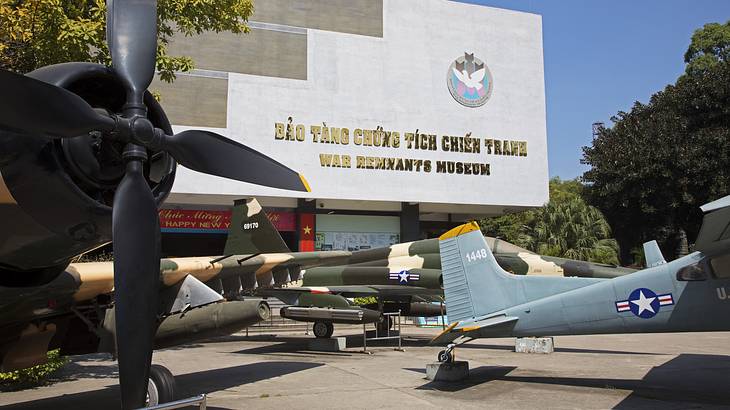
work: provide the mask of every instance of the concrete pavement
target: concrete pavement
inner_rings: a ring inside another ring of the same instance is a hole
[[[653,408],[672,409],[730,407],[730,333],[580,336],[555,338],[556,352],[548,355],[513,353],[514,339],[479,340],[457,348],[457,359],[470,361],[471,377],[464,383],[436,383],[425,380],[425,364],[434,360],[439,349],[426,343],[438,330],[407,327],[403,329],[405,353],[386,346],[370,347],[372,355],[360,353],[361,348],[351,347],[345,352],[331,353],[306,351],[308,336],[297,334],[246,337],[242,334],[156,352],[153,360],[168,367],[176,376],[179,397],[208,392],[210,409],[264,408],[423,408],[491,408],[508,409],[531,408]],[[116,408],[117,386],[116,366],[108,357],[92,355],[77,357],[59,373],[52,384],[30,390],[0,393],[2,409]],[[357,327],[339,327],[335,335],[350,335],[348,347],[361,342]]]

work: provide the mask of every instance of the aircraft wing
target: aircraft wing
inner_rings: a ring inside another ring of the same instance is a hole
[[[345,263],[352,254],[350,251],[316,251],[312,252],[265,253],[254,255],[233,255],[237,265],[242,268],[260,275],[278,268],[292,268],[297,267],[301,269],[306,269],[326,265]]]
[[[484,337],[483,333],[488,332],[491,328],[496,329],[500,329],[506,326],[512,326],[518,319],[517,317],[501,315],[492,316],[485,318],[460,322],[454,322],[430,341],[430,344],[445,344],[460,338],[469,339],[474,339],[480,337]]]
[[[267,253],[248,255],[234,255],[223,257],[190,257],[161,259],[160,278],[164,287],[171,287],[179,283],[189,275],[213,287],[216,281],[235,279],[241,282],[237,285],[245,289],[264,288],[284,284],[298,279],[300,270],[344,261],[351,256],[351,252],[342,251]],[[58,279],[45,286],[27,289],[28,293],[43,295],[65,294],[75,302],[87,301],[104,294],[112,294],[114,286],[113,262],[88,262],[86,263],[72,263]],[[387,285],[373,285],[369,286],[343,286],[331,287],[332,293],[350,297],[368,296],[381,294],[386,295],[437,295],[442,291],[413,286]],[[315,293],[308,290],[313,288],[284,288],[288,289],[301,289],[298,293]]]
[[[247,290],[262,287],[284,284],[299,279],[301,270],[326,264],[345,263],[353,253],[344,251],[302,252],[291,252],[256,199],[250,198],[235,201],[223,256],[202,256],[160,259],[160,278],[164,287],[171,287],[180,283],[189,275],[219,292],[235,294],[242,289]],[[100,295],[112,293],[114,284],[113,262],[70,263],[63,275],[62,290],[73,295],[73,301],[78,302],[92,299]],[[59,288],[51,289],[35,289],[46,294],[58,293]]]
[[[167,258],[161,260],[160,275],[162,283],[167,287],[177,284],[190,274],[201,282],[208,283],[216,279],[239,278],[245,289],[253,289],[256,283],[260,286],[280,285],[296,279],[290,276],[299,270],[317,266],[348,258],[351,253],[344,251],[265,253],[250,255],[233,255],[226,257],[201,257]],[[65,280],[60,281],[65,292],[73,294],[73,299],[78,302],[92,299],[97,296],[113,292],[113,262],[89,262],[87,263],[71,263],[63,274]],[[54,289],[54,293],[59,291],[58,284]],[[50,291],[50,289],[36,289],[40,291]]]
[[[294,295],[307,294],[328,294],[339,295],[345,297],[392,296],[418,296],[441,295],[442,291],[439,289],[432,289],[414,286],[388,285],[342,285],[338,286],[321,286],[299,287],[273,288],[261,288],[256,291],[257,296],[270,296],[290,300]]]

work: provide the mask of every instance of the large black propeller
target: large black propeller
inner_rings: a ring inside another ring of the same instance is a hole
[[[106,115],[94,109],[79,96],[69,91],[30,77],[0,69],[0,88],[4,94],[13,97],[0,99],[0,126],[14,130],[42,134],[55,138],[69,138],[85,135],[91,131],[109,132],[108,138],[134,142],[147,148],[169,152],[181,165],[200,172],[237,180],[284,189],[304,191],[309,189],[301,175],[273,159],[244,145],[215,133],[201,130],[187,130],[174,135],[166,135],[163,130],[156,128],[144,117],[132,114],[130,118]]]
[[[94,130],[105,131],[112,131],[116,125],[114,120],[97,112],[79,96],[59,87],[29,77],[4,70],[0,70],[0,88],[4,96],[0,101],[0,125],[22,131],[43,134],[56,137],[72,137],[82,135]]]
[[[115,193],[112,212],[114,253],[115,317],[122,408],[136,408],[144,406],[157,321],[160,256],[160,233],[156,202],[143,172],[148,150],[168,152],[182,165],[201,172],[242,181],[290,190],[309,191],[309,187],[301,175],[259,152],[212,132],[191,130],[168,136],[148,120],[143,98],[155,72],[157,40],[157,0],[108,0],[107,27],[107,40],[112,57],[112,68],[125,87],[126,101],[121,115],[107,115],[95,110],[81,98],[68,91],[29,77],[0,70],[0,90],[13,97],[0,99],[0,126],[27,132],[43,134],[53,138],[71,138],[87,134],[92,131],[101,131],[103,137],[124,143],[123,157],[126,164],[126,172]]]
[[[121,395],[123,408],[135,408],[144,407],[147,384],[157,323],[160,252],[160,238],[159,223],[156,203],[142,172],[143,167],[141,159],[127,160],[126,173],[116,191],[113,204],[113,239],[114,255],[115,319]]]
[[[107,0],[107,41],[112,58],[113,68],[124,84],[127,91],[127,105],[136,108],[144,108],[142,101],[143,96],[154,76],[156,65],[157,33],[157,0]]]

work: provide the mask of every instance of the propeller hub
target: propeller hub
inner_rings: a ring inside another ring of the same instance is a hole
[[[128,115],[140,116],[144,117],[147,113],[147,107],[142,101],[136,102],[129,101],[122,106],[122,111]],[[128,99],[131,97],[136,97],[136,95],[132,96],[128,96]]]
[[[125,161],[136,160],[146,161],[148,159],[147,150],[142,146],[132,143],[128,143],[125,147],[122,155]]]
[[[132,141],[148,147],[155,144],[156,136],[157,134],[154,125],[145,117],[139,116],[135,116],[130,119],[129,125]]]

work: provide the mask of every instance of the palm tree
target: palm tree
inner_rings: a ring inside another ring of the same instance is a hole
[[[545,255],[612,264],[618,264],[618,246],[616,240],[611,238],[611,229],[599,210],[588,205],[581,196],[583,185],[577,180],[562,181],[557,177],[550,180],[550,203],[538,209],[486,219],[479,221],[483,231],[488,235],[500,237],[519,246],[540,254]]]
[[[522,232],[524,236],[521,242],[531,250],[541,254],[595,262],[618,264],[617,254],[618,248],[616,241],[610,237],[611,233],[610,228],[603,216],[596,208],[587,205],[581,198],[576,196],[562,201],[552,201],[537,211],[533,223],[523,226]]]

